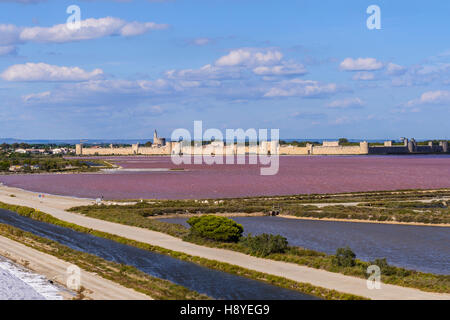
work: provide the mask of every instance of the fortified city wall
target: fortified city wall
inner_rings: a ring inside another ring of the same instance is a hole
[[[316,145],[308,144],[304,147],[285,145],[279,146],[277,141],[270,142],[265,142],[256,147],[252,147],[234,144],[235,145],[226,145],[222,142],[215,142],[205,145],[187,146],[180,142],[167,142],[162,138],[157,138],[155,131],[156,142],[150,147],[146,146],[142,147],[138,144],[134,144],[130,147],[114,148],[112,145],[108,148],[92,147],[86,148],[81,144],[76,144],[76,155],[83,155],[170,155],[181,154],[204,155],[235,155],[256,154],[305,155],[357,155],[380,154],[418,154],[441,153],[449,153],[448,141],[443,141],[436,145],[430,143],[427,145],[418,145],[414,139],[408,140],[406,138],[403,145],[393,145],[391,141],[386,141],[382,146],[376,145],[370,146],[368,142],[362,142],[358,145],[344,146],[340,145],[338,141],[326,141],[321,145]]]

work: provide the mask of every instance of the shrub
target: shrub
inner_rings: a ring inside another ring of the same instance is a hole
[[[392,276],[397,275],[395,276],[405,277],[410,275],[413,273],[409,270],[407,270],[393,266],[389,265],[385,257],[384,259],[374,259],[376,260],[370,262],[371,265],[375,265],[379,267],[382,275],[387,276]]]
[[[336,254],[333,256],[332,261],[333,265],[337,266],[346,267],[351,267],[355,266],[355,262],[356,254],[348,247],[344,248],[339,248],[336,250]]]
[[[284,253],[288,247],[288,242],[286,238],[280,235],[263,234],[255,236],[249,235],[241,239],[242,244],[250,249],[251,253],[258,256],[267,256],[273,253]]]
[[[208,216],[194,217],[187,220],[187,223],[191,226],[190,231],[191,235],[200,237],[212,240],[226,242],[237,242],[241,237],[244,230],[242,225],[238,224],[229,218],[217,216],[207,215]]]

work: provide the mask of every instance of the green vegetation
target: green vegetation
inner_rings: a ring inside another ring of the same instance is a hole
[[[10,168],[13,167],[15,172],[26,173],[59,172],[91,172],[98,171],[100,168],[111,167],[111,165],[104,161],[100,160],[93,160],[85,161],[77,159],[66,159],[61,155],[40,154],[2,153],[0,151],[0,173],[11,172]]]
[[[288,242],[286,238],[279,235],[263,234],[255,236],[250,234],[241,239],[241,244],[250,249],[250,254],[257,256],[266,257],[270,255],[270,254],[285,253],[288,248]]]
[[[382,220],[383,216],[377,216],[375,210],[383,209],[382,214],[387,216],[396,217],[395,221],[406,220],[407,215],[401,215],[398,208],[393,208],[391,204],[384,208],[373,206],[332,206],[337,202],[351,202],[366,201],[366,204],[377,203],[384,199],[383,203],[392,202],[402,206],[400,200],[421,199],[426,200],[438,197],[450,196],[450,192],[446,189],[434,191],[423,191],[415,190],[350,193],[331,195],[304,195],[280,197],[268,197],[233,199],[201,200],[154,200],[147,202],[140,202],[135,205],[117,206],[89,206],[73,208],[70,211],[79,212],[91,217],[149,229],[170,234],[188,241],[201,245],[237,251],[247,254],[258,256],[264,256],[266,251],[252,248],[247,240],[234,243],[224,243],[190,235],[189,230],[181,225],[166,223],[148,217],[157,215],[190,213],[195,214],[218,212],[250,212],[254,208],[254,212],[268,212],[276,205],[280,205],[283,214],[287,214],[317,218],[332,217],[343,219],[374,220]],[[363,278],[368,277],[366,270],[370,263],[355,259],[354,266],[342,266],[333,264],[333,256],[314,251],[301,248],[288,246],[284,253],[271,253],[264,257],[270,259],[295,263],[306,266]],[[429,274],[390,266],[392,272],[383,275],[382,281],[386,283],[415,288],[427,291],[442,292],[450,292],[450,276]],[[442,208],[438,205],[413,201],[440,211],[436,214],[428,214],[429,220],[422,219],[430,223],[443,223],[449,220],[448,209]],[[306,203],[323,203],[330,202],[331,206],[320,208]],[[414,219],[407,218],[411,221],[420,220],[421,214],[408,211]]]
[[[355,258],[356,260],[356,254],[348,247],[344,248],[339,248],[336,250],[336,254],[334,255],[332,259],[332,263],[334,266],[343,267],[352,267],[356,265]],[[384,261],[386,261],[385,258]]]
[[[190,231],[191,236],[197,236],[208,239],[217,241],[228,242],[237,242],[241,238],[243,231],[243,226],[237,223],[230,219],[223,217],[218,216],[206,215],[207,216],[193,217],[187,220],[187,223],[191,226]]]
[[[253,236],[250,234],[244,237],[242,235],[244,230],[242,225],[238,224],[231,219],[219,216],[205,215],[207,216],[193,217],[187,220],[187,223],[191,226],[189,236],[182,238],[186,241],[196,242],[201,244],[206,240],[211,242],[209,243],[235,243],[240,242],[241,245],[249,249],[249,253],[256,256],[265,257],[271,254],[278,253],[284,253],[288,247],[288,243],[287,239],[279,235],[264,234]],[[237,251],[243,251],[238,249],[237,249]]]
[[[147,218],[147,210],[144,209],[147,205],[140,202],[133,206],[123,206],[126,208],[135,207],[136,210],[121,210],[122,206],[108,206],[103,205],[97,206],[91,206],[73,207],[67,211],[78,212],[85,215],[99,219],[134,226],[164,233],[181,238],[188,236],[189,230],[181,225],[162,222],[155,219],[151,219]]]
[[[385,208],[382,204],[376,205],[369,203],[363,203],[356,206],[331,205],[319,208],[315,206],[304,206],[292,207],[285,209],[284,214],[300,217],[307,217],[323,219],[324,218],[362,220],[370,221],[414,223],[435,224],[446,224],[450,223],[450,209],[441,202],[437,203],[432,207],[427,204],[421,203],[417,203],[416,207],[409,207],[400,202],[392,202]]]
[[[267,259],[286,262],[293,263],[309,267],[366,279],[368,275],[366,271],[369,266],[377,263],[362,261],[355,257],[354,261],[344,265],[338,265],[336,262],[336,255],[328,255],[324,253],[299,247],[288,246],[284,253],[271,253],[265,256],[254,251],[246,244],[242,241],[235,243],[226,243],[190,237],[185,240],[201,245],[210,247],[219,248],[236,251],[246,254],[257,256],[262,256]],[[382,274],[382,282],[384,283],[415,288],[425,291],[445,293],[450,293],[450,276],[425,273],[393,266],[389,266],[385,269],[383,269],[384,264],[379,265],[382,270],[388,270],[388,272]],[[383,261],[386,259],[378,259],[374,262]],[[340,253],[337,259],[342,260]],[[340,249],[339,253],[343,252]]]
[[[144,227],[152,228],[156,223],[149,222],[141,218],[161,216],[165,215],[238,213],[255,214],[268,214],[275,207],[280,208],[282,215],[321,219],[326,218],[371,221],[416,223],[433,224],[450,224],[450,209],[448,205],[450,201],[440,200],[433,201],[431,200],[450,196],[450,189],[432,191],[423,191],[415,190],[370,192],[335,194],[307,195],[229,199],[203,200],[155,200],[139,202],[134,205],[121,205],[80,207],[71,209],[74,211],[92,214],[119,222],[126,216],[126,220],[134,220],[134,223]],[[175,235],[183,236],[181,230],[169,230],[163,231]],[[342,204],[354,202],[351,206]],[[319,207],[318,204],[328,204]],[[163,228],[175,229],[167,226]]]
[[[8,225],[0,224],[0,235],[25,245],[34,249],[54,256],[62,260],[67,261],[78,266],[82,269],[89,272],[94,273],[106,279],[110,280],[159,300],[165,299],[176,300],[201,300],[208,299],[208,297],[166,280],[153,277],[141,271],[134,267],[105,260],[97,256],[72,249],[57,242],[47,239]],[[78,294],[77,299],[83,299],[82,290]]]
[[[292,141],[288,142],[283,140],[280,140],[279,144],[282,145],[291,145],[295,147],[306,147],[307,144],[316,145],[321,145],[321,143],[317,141]]]
[[[60,220],[50,215],[28,207],[11,205],[0,202],[0,208],[12,211],[32,219],[72,229],[73,230],[112,240],[124,244],[134,246],[141,249],[159,253],[166,255],[185,261],[196,263],[205,267],[257,280],[266,282],[270,284],[297,291],[324,299],[331,300],[360,300],[365,298],[357,296],[323,288],[314,286],[307,283],[301,283],[284,278],[263,273],[247,269],[230,264],[189,255],[184,253],[174,251],[140,242],[103,232],[90,229]],[[213,242],[218,244],[233,245],[239,245],[234,243]],[[186,229],[186,236],[190,232]],[[242,245],[240,247],[246,250]]]

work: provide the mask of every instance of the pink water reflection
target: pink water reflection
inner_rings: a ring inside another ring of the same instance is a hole
[[[280,170],[276,176],[259,176],[259,167],[246,165],[184,165],[185,172],[127,172],[108,174],[56,174],[34,175],[14,175],[0,176],[0,181],[8,185],[38,192],[93,198],[103,196],[107,199],[146,198],[162,198],[166,199],[234,197],[268,195],[283,195],[309,193],[330,193],[360,191],[450,187],[450,156],[401,156],[393,157],[383,156],[305,157],[285,156],[280,158]],[[168,157],[113,157],[109,158],[124,168],[176,168]]]

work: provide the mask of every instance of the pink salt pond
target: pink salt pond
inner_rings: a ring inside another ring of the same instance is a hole
[[[280,156],[280,168],[278,174],[273,176],[261,176],[257,165],[185,165],[177,166],[172,163],[170,157],[107,157],[111,161],[125,169],[156,169],[150,170],[113,171],[105,173],[83,174],[65,174],[9,175],[0,176],[0,181],[9,186],[17,187],[32,191],[80,197],[95,198],[102,196],[106,199],[119,199],[158,198],[162,199],[215,198],[272,195],[284,195],[314,193],[329,193],[408,189],[426,189],[450,187],[450,156],[443,155],[431,156],[331,156],[324,157],[288,156]]]

